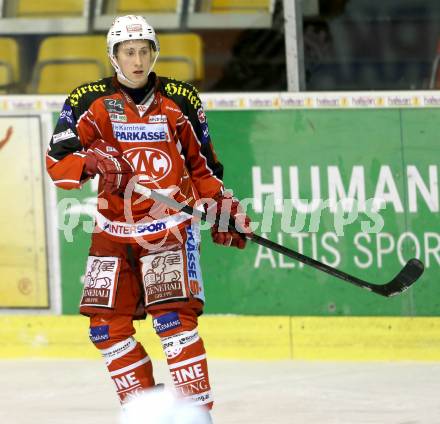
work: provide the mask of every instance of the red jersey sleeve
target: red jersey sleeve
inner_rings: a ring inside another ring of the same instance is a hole
[[[185,159],[185,163],[194,184],[198,192],[201,197],[210,198],[223,191],[223,183],[221,179],[223,168],[218,160],[211,141],[204,140],[200,140],[194,127],[188,116],[182,115],[179,119],[177,123],[179,138],[181,142]]]
[[[84,93],[80,86],[72,92],[66,100],[57,122],[46,153],[46,167],[49,174],[52,179],[57,186],[64,189],[69,189],[80,188],[83,181],[82,176],[85,156],[84,151],[95,139],[99,138],[99,134],[92,111],[91,112],[90,107],[95,98],[86,95],[78,96],[78,93]]]

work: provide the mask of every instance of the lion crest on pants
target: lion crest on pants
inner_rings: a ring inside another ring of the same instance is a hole
[[[148,269],[144,277],[144,281],[146,285],[152,284],[173,282],[181,280],[181,273],[176,270],[167,271],[167,266],[177,265],[180,264],[181,258],[179,254],[167,254],[167,255],[155,257],[151,264],[152,268]]]
[[[114,267],[114,262],[106,261],[102,261],[98,259],[94,259],[85,277],[85,287],[90,288],[109,288],[112,282],[112,281],[108,276],[100,277],[99,274],[106,271],[111,271]]]

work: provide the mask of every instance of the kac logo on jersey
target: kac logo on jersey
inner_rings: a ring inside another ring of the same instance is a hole
[[[170,173],[172,166],[171,158],[164,152],[158,149],[143,147],[126,150],[124,155],[129,159],[135,168],[137,173],[146,176],[148,181],[159,181],[166,177]]]
[[[148,124],[121,124],[112,122],[113,132],[115,138],[121,142],[166,142],[170,141],[169,133],[167,124],[160,123]]]
[[[140,104],[142,105],[136,105],[136,106],[141,117],[143,117],[146,112],[147,112],[148,108],[148,106],[144,104]]]

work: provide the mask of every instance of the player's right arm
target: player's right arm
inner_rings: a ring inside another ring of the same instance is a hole
[[[49,174],[52,179],[57,186],[64,189],[69,189],[80,188],[82,183],[88,177],[83,173],[86,156],[84,150],[88,148],[94,141],[100,137],[92,111],[90,109],[91,102],[86,98],[79,100],[73,96],[77,93],[79,89],[75,89],[72,93],[66,100],[52,135],[46,155],[46,167]]]

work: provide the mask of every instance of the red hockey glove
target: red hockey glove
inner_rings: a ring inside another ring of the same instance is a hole
[[[250,224],[251,220],[244,212],[238,200],[232,197],[231,193],[225,191],[225,193],[214,198],[217,204],[217,209],[216,213],[217,219],[217,223],[211,227],[211,235],[214,242],[226,246],[233,246],[241,249],[245,248],[247,240],[246,238],[246,234],[251,234]],[[227,223],[233,221],[235,224],[235,229],[231,228]]]
[[[84,168],[84,173],[88,176],[94,176],[99,173],[103,181],[103,186],[104,192],[112,194],[118,194],[123,193],[128,182],[134,174],[134,169],[132,165],[126,157],[114,147],[102,140],[96,140],[86,152],[86,156]]]

